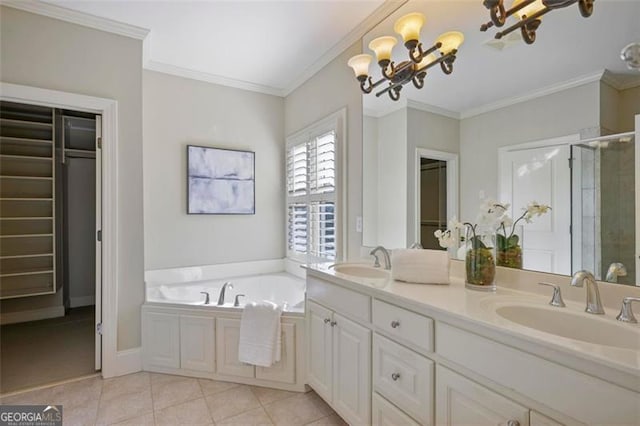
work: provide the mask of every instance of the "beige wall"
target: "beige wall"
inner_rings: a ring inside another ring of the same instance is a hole
[[[635,127],[634,121],[637,114],[640,114],[640,86],[635,86],[637,87],[627,89],[619,92],[620,96],[619,98],[620,102],[620,114],[618,126],[621,132],[626,132],[633,131]],[[639,143],[636,139],[636,144]]]
[[[344,230],[347,237],[347,257],[360,257],[361,233],[356,232],[356,218],[362,214],[362,110],[361,93],[352,71],[346,64],[350,57],[361,52],[361,42],[358,41],[351,46],[302,85],[295,90],[285,98],[285,135],[289,135],[345,107],[347,111],[347,152],[346,156],[347,180],[347,222]]]
[[[498,147],[580,133],[581,130],[600,126],[600,82],[593,82],[563,91],[510,106],[461,120],[460,132],[460,216],[464,221],[475,217],[479,202],[479,191],[484,191],[487,196],[495,198],[497,194],[498,176]]]
[[[132,39],[5,7],[0,7],[0,30],[0,79],[5,82],[118,100],[118,174],[118,269],[118,350],[140,347],[140,307],[144,298],[143,269],[144,248],[143,241],[142,162],[142,41]],[[5,313],[12,309],[12,301],[6,300],[0,306]],[[34,297],[31,306],[39,304]],[[24,304],[24,300],[14,302]]]
[[[284,102],[282,98],[144,70],[143,79],[145,254],[145,269],[151,269],[281,258],[285,256],[284,205]],[[256,204],[255,215],[187,215],[186,148],[188,144],[255,151],[255,188]]]

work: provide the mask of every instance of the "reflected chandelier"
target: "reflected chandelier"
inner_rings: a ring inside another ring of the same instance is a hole
[[[374,83],[369,73],[369,66],[372,60],[372,56],[368,54],[359,54],[349,59],[348,65],[353,68],[361,89],[366,94],[371,93],[373,89],[383,83],[389,82],[385,88],[376,93],[377,98],[387,92],[392,100],[397,101],[400,97],[400,91],[405,84],[411,81],[416,88],[421,89],[424,85],[424,80],[428,69],[439,64],[444,74],[451,74],[458,49],[464,39],[463,33],[452,31],[441,34],[436,40],[435,44],[426,50],[419,40],[420,31],[425,21],[425,16],[421,13],[411,13],[398,19],[394,26],[394,31],[401,35],[408,52],[409,60],[395,64],[391,59],[393,47],[397,44],[397,39],[392,36],[385,36],[374,39],[370,42],[369,47],[375,54],[383,77]],[[440,51],[439,57],[433,52]]]
[[[497,27],[501,27],[505,24],[507,17],[515,14],[519,21],[506,29],[495,34],[495,39],[500,39],[504,36],[518,29],[521,30],[522,37],[527,44],[533,44],[536,38],[536,31],[540,25],[542,16],[552,10],[567,7],[577,2],[580,13],[584,17],[590,17],[593,11],[593,2],[596,0],[514,0],[511,8],[505,11],[504,0],[484,0],[483,4],[490,12],[491,21],[481,26],[480,30],[484,32],[493,26]]]

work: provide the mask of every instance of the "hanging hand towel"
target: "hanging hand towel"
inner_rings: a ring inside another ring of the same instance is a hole
[[[449,256],[447,251],[437,250],[409,249],[396,249],[392,251],[392,268],[391,273],[394,280],[423,284],[449,284]]]
[[[276,304],[268,301],[264,301],[259,303],[253,303],[247,304],[244,308],[241,320],[239,340],[239,361],[258,366],[269,367],[281,360],[281,318],[282,308]]]

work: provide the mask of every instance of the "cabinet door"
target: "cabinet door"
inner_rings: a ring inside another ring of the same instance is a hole
[[[256,378],[278,382],[287,383],[295,383],[295,333],[295,324],[282,323],[282,335],[281,339],[282,343],[281,360],[277,363],[270,367],[256,367]]]
[[[182,315],[180,318],[180,352],[181,368],[199,371],[210,372],[214,372],[215,362],[214,349],[215,323],[215,319],[211,317],[187,316]]]
[[[153,370],[153,367],[180,368],[180,346],[179,323],[179,316],[175,314],[169,314],[150,312],[146,312],[143,316],[144,356],[144,362],[145,370]]]
[[[374,426],[419,426],[419,423],[416,422],[406,414],[392,404],[376,393],[374,393],[372,399],[372,417]]]
[[[550,418],[539,413],[535,411],[531,411],[530,416],[530,426],[562,426],[562,424],[553,420]]]
[[[516,425],[523,426],[529,426],[529,410],[488,389],[441,366],[436,366],[436,425],[467,425],[504,426],[510,421],[517,421]]]
[[[334,321],[330,323],[333,329],[333,403],[338,413],[350,424],[370,424],[371,414],[371,331],[338,314],[334,313]]]
[[[254,366],[239,362],[238,352],[240,325],[240,320],[234,319],[219,318],[216,322],[216,361],[217,373],[225,375],[229,375],[245,377],[254,377]]]
[[[332,357],[332,327],[329,325],[332,320],[332,312],[329,310],[309,300],[307,304],[308,322],[308,384],[321,396],[328,401],[332,401],[332,370],[333,366]]]

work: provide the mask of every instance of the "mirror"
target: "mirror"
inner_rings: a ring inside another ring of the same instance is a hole
[[[566,275],[580,269],[591,270],[599,279],[634,285],[638,282],[636,271],[639,267],[636,199],[640,153],[636,151],[635,120],[640,111],[640,72],[628,69],[620,57],[621,49],[632,42],[640,42],[640,29],[636,19],[640,14],[640,1],[595,2],[592,17],[582,17],[576,4],[546,13],[538,29],[535,42],[527,45],[517,31],[496,41],[495,28],[482,33],[479,26],[491,20],[482,1],[431,0],[407,2],[363,37],[363,53],[374,53],[368,48],[370,41],[384,35],[398,38],[390,60],[399,65],[408,59],[408,50],[393,27],[400,16],[419,11],[427,17],[419,37],[425,48],[430,48],[441,33],[460,30],[466,38],[457,51],[451,75],[435,66],[428,69],[421,90],[410,82],[402,87],[396,102],[386,93],[375,95],[389,84],[385,81],[363,97],[363,246],[408,247],[417,241],[429,246],[426,236],[453,216],[472,222],[484,197],[511,204],[511,216],[517,218],[531,201],[552,205],[550,211],[523,226],[523,268]],[[422,166],[426,161],[439,165],[437,181],[423,181]],[[424,201],[421,193],[434,186],[446,188],[444,197],[428,190],[434,201]],[[382,77],[375,56],[368,71],[374,82]],[[621,135],[607,140],[604,135]],[[625,274],[617,264],[624,264]]]

